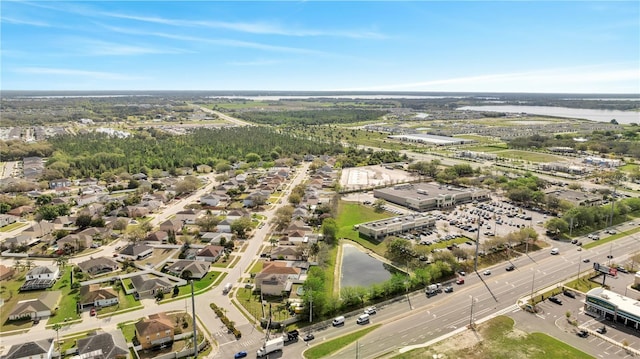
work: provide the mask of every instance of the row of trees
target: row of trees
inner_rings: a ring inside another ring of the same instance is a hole
[[[345,124],[358,122],[373,121],[383,116],[388,113],[387,111],[364,109],[326,109],[322,110],[308,110],[286,111],[254,111],[240,112],[233,115],[244,120],[260,124],[269,125],[314,125],[337,124]]]
[[[611,222],[615,224],[627,219],[627,214],[632,213],[636,214],[640,213],[640,198],[626,198],[615,203],[613,210],[613,218],[611,218],[611,205],[587,207],[573,207],[563,214],[562,218],[553,218],[546,222],[545,226],[550,233],[559,234],[580,233],[584,233],[599,229],[604,228]],[[573,228],[569,227],[573,224]]]

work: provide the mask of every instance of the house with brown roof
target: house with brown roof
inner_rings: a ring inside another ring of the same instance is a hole
[[[145,238],[145,242],[150,243],[167,243],[169,237],[167,232],[165,231],[156,231],[152,233],[151,233]]]
[[[143,244],[133,243],[128,245],[119,252],[120,256],[134,260],[142,259],[152,255],[153,251],[153,247]]]
[[[149,315],[148,319],[143,318],[135,324],[135,331],[138,341],[143,349],[149,349],[165,345],[170,346],[173,342],[174,336],[175,323],[165,312]]]
[[[200,210],[190,209],[185,209],[187,210],[180,211],[176,213],[175,218],[177,220],[181,221],[185,224],[194,224],[199,216],[200,216],[201,212]]]
[[[162,231],[168,232],[172,232],[176,233],[181,231],[183,227],[184,223],[181,221],[174,218],[175,219],[169,219],[165,221],[159,225],[159,229]]]
[[[92,276],[98,275],[115,271],[119,269],[118,263],[112,259],[107,257],[99,257],[97,258],[92,258],[84,262],[78,263],[78,267],[84,272]]]
[[[135,292],[141,297],[151,297],[155,296],[158,292],[169,293],[173,289],[176,284],[177,283],[173,282],[165,277],[160,277],[152,275],[144,274],[140,274],[130,278],[134,288]]]
[[[119,303],[118,293],[111,287],[101,287],[99,283],[82,286],[80,289],[80,298],[79,303],[81,310],[88,306],[93,307],[101,307],[115,305]]]
[[[261,293],[269,295],[280,295],[284,292],[290,291],[293,285],[293,281],[299,279],[301,271],[299,268],[289,267],[286,262],[270,262],[265,264],[262,271],[256,275],[255,280],[256,289],[261,291]]]
[[[207,245],[201,250],[196,254],[196,260],[211,262],[216,262],[224,253],[224,247],[215,245]]]
[[[12,278],[15,273],[15,271],[13,268],[5,266],[0,264],[0,280],[7,280],[11,278]]]
[[[147,216],[150,212],[149,208],[142,206],[126,206],[123,210],[125,211],[126,215],[130,218],[138,218]]]
[[[50,317],[53,311],[56,307],[61,296],[61,291],[44,291],[38,298],[19,301],[14,307],[9,314],[9,320],[32,319]]]
[[[25,206],[20,206],[12,209],[5,213],[15,216],[20,217],[26,214],[31,213],[35,210],[32,206],[28,206],[24,205]]]
[[[301,247],[295,246],[279,246],[272,249],[270,256],[271,260],[286,260],[299,261],[303,259],[303,252]]]
[[[66,236],[57,240],[57,244],[59,248],[63,248],[68,247],[72,248],[76,251],[80,251],[87,248],[90,248],[93,243],[93,239],[92,236],[81,234],[70,234]]]

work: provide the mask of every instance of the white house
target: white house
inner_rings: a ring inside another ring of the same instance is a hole
[[[24,341],[23,343],[11,346],[6,354],[1,359],[31,359],[35,358],[42,359],[50,359],[53,357],[54,347],[54,338],[50,338],[36,341]]]
[[[41,279],[56,280],[60,274],[60,269],[56,266],[39,266],[31,269],[26,275],[26,280]]]
[[[85,306],[101,307],[119,304],[118,303],[119,301],[117,292],[111,287],[100,287],[100,284],[95,284],[85,285],[80,288],[80,299],[79,303],[82,310]]]

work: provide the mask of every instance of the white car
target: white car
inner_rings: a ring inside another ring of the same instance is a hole
[[[364,310],[364,314],[370,314],[368,315],[375,314],[376,314],[377,310],[375,306],[370,306],[372,307],[369,307]]]
[[[491,271],[490,270],[486,270],[482,273],[486,276],[491,275]]]

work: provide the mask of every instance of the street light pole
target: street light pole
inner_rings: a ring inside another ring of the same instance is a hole
[[[533,307],[535,307],[535,304],[533,296],[534,294],[534,290],[535,274],[535,270],[533,273],[532,283],[531,292],[531,302]]]

